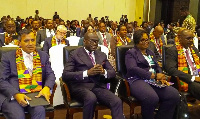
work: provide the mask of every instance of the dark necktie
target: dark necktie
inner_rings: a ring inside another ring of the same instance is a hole
[[[95,65],[95,62],[93,56],[92,58],[92,53],[89,53],[89,56],[93,65]]]
[[[195,69],[194,65],[189,55],[188,50],[185,51],[188,63],[191,67],[193,72]]]

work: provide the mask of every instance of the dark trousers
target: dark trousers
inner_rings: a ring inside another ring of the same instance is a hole
[[[94,88],[92,89],[84,88],[83,87],[81,88],[72,89],[73,94],[72,92],[73,97],[81,102],[83,102],[84,106],[83,107],[83,119],[93,119],[95,107],[97,103],[97,101],[101,104],[102,104],[110,108],[111,110],[112,119],[124,119],[123,112],[123,107],[121,99],[115,95],[110,91],[108,89],[100,88]]]
[[[25,107],[25,108],[20,105],[19,104],[16,100],[12,100],[12,101],[6,99],[3,103],[2,106],[2,111],[4,115],[6,118],[7,119],[25,119],[25,112],[23,111],[27,110],[31,116],[31,119],[45,119],[45,108],[42,106],[31,107],[29,106]]]
[[[159,87],[152,86],[142,80],[137,80],[132,83],[128,83],[130,84],[131,95],[133,96],[141,102],[141,110],[143,119],[154,119],[154,111],[158,104],[159,102],[159,109],[155,117],[155,119],[172,119],[175,109],[176,105],[179,101],[180,99],[178,91],[174,88],[170,86],[162,88],[157,88]]]

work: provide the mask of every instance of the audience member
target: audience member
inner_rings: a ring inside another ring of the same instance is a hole
[[[63,25],[59,25],[57,28],[55,35],[52,37],[50,37],[46,38],[43,46],[43,51],[47,53],[48,55],[49,53],[49,49],[54,46],[63,44],[69,46],[69,42],[66,38],[67,30],[65,26]]]
[[[35,20],[39,20],[40,16],[39,18],[39,10],[35,10]]]
[[[133,25],[130,23],[128,23],[126,27],[127,27],[127,37],[131,39],[132,42],[133,40]]]
[[[178,37],[179,41],[179,43],[167,50],[166,55],[166,70],[171,77],[172,75],[172,81],[175,82],[175,87],[179,87],[177,85],[176,78],[174,77],[179,77],[182,81],[181,90],[187,91],[188,90],[192,96],[193,96],[198,99],[200,99],[200,76],[199,78],[200,63],[199,59],[200,55],[198,50],[193,45],[193,39],[194,37],[193,32],[187,29],[184,30],[183,29]],[[186,85],[187,83],[188,85],[188,86]]]
[[[97,105],[97,101],[101,104],[105,105],[111,109],[111,114],[113,119],[124,119],[123,112],[122,107],[123,109],[122,102],[119,97],[118,97],[113,93],[107,89],[107,84],[106,84],[109,80],[110,79],[115,77],[115,71],[112,67],[107,59],[106,55],[100,51],[96,50],[98,46],[99,39],[96,34],[95,32],[89,33],[91,32],[87,32],[84,37],[84,47],[79,48],[77,49],[70,55],[69,59],[65,65],[65,67],[63,73],[63,80],[69,84],[69,87],[71,92],[71,96],[77,100],[83,103],[83,119],[93,119],[95,108],[96,103]]]
[[[149,41],[148,33],[146,31],[142,30],[136,30],[134,34],[134,39],[135,47],[130,50],[126,51],[125,62],[127,71],[126,78],[130,86],[130,89],[131,95],[135,97],[141,104],[141,108],[142,118],[145,119],[172,119],[176,106],[180,99],[178,91],[174,88],[170,86],[159,88],[146,82],[146,81],[150,80],[154,81],[156,80],[161,81],[164,85],[169,85],[167,81],[165,79],[165,74],[162,74],[162,73],[161,69],[157,63],[155,56],[155,55],[152,51],[148,49]],[[157,106],[158,106],[158,102],[160,102],[158,111],[154,118],[154,111]]]
[[[122,25],[121,24],[118,28],[118,35],[116,41],[116,46],[127,45],[133,44],[134,43],[130,41],[132,40],[128,37],[127,36],[127,30],[126,26]]]
[[[158,56],[155,56],[159,59],[161,59],[162,55],[162,46],[166,44],[165,43],[162,39],[161,37],[163,33],[164,32],[162,27],[160,26],[156,26],[154,30],[150,35],[150,41],[154,43],[157,51],[158,51],[159,55],[158,53]],[[155,51],[154,52],[155,54]]]
[[[45,27],[47,28],[38,31],[37,34],[37,38],[36,36],[37,39],[36,40],[37,46],[40,46],[41,43],[44,42],[45,38],[49,37],[53,37],[55,35],[54,31],[53,20],[49,19],[47,19],[46,22]]]
[[[60,18],[58,14],[57,13],[56,11],[53,17],[53,19],[54,21],[57,17],[59,19]]]
[[[10,45],[8,44],[13,45],[19,45],[18,36],[17,32],[16,31],[16,26],[14,21],[12,20],[7,20],[6,25],[5,23],[6,27],[5,25],[5,31],[7,31],[3,33],[5,34],[0,34],[0,47],[7,45]]]
[[[87,32],[91,32],[89,33],[94,32],[94,27],[91,25],[90,25],[85,29],[85,34]],[[80,39],[78,45],[79,46],[83,46],[84,45],[83,40],[84,42],[84,37],[83,37],[81,38]]]
[[[116,22],[112,22],[111,25],[110,29],[108,31],[112,37],[115,36],[117,36],[117,23]]]
[[[24,29],[20,33],[20,48],[3,54],[1,59],[2,67],[0,68],[1,72],[0,79],[0,107],[3,114],[6,118],[11,119],[25,119],[25,110],[29,112],[31,116],[31,119],[45,119],[45,108],[42,106],[38,106],[32,107],[28,106],[27,100],[31,100],[31,98],[25,95],[26,93],[35,92],[40,92],[36,97],[44,96],[48,103],[51,94],[49,90],[53,88],[55,81],[55,77],[50,65],[49,56],[45,53],[39,50],[36,50],[36,42],[34,34],[31,30]],[[23,87],[33,87],[30,89]]]
[[[195,20],[190,13],[188,7],[184,7],[184,5],[180,10],[180,15],[185,18],[183,22],[182,27],[183,27],[192,31],[193,32],[195,32],[196,22]]]

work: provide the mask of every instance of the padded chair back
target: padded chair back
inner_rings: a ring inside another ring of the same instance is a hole
[[[65,64],[69,58],[71,52],[77,49],[78,48],[83,47],[81,46],[66,46],[65,48],[64,46],[63,53],[63,60],[64,66]]]
[[[16,49],[18,47],[0,47],[0,60],[1,62],[2,54]]]
[[[166,71],[165,67],[166,65],[166,52],[169,48],[173,46],[172,44],[168,45],[163,45],[162,54],[162,69],[165,73]]]
[[[7,52],[12,51],[17,49],[17,47],[0,47],[0,61],[1,63],[2,54]],[[38,50],[42,50],[42,48],[40,47],[35,48]]]
[[[117,72],[120,76],[124,78],[127,72],[126,70],[125,61],[125,55],[128,50],[134,47],[133,45],[123,45],[125,46],[120,46],[116,47],[116,66]]]

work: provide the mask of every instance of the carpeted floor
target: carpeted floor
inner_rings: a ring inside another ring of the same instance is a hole
[[[193,103],[189,103],[189,107],[190,119],[199,119],[200,117],[200,101],[197,101]],[[57,106],[55,112],[55,118],[53,119],[66,119],[66,107],[65,109],[64,105],[60,105],[62,106]],[[104,116],[102,115],[110,115],[111,113],[109,109],[105,110],[99,111],[99,114],[98,119],[106,119],[102,117]],[[124,114],[126,118],[127,119],[129,119],[130,115],[129,110],[130,112],[130,109],[128,105],[124,103]],[[141,111],[141,107],[139,105],[137,108],[136,106],[135,113],[136,114],[134,118],[135,119],[142,119],[140,112]],[[75,119],[82,119],[82,114],[81,112],[79,113],[75,113],[73,117]]]

